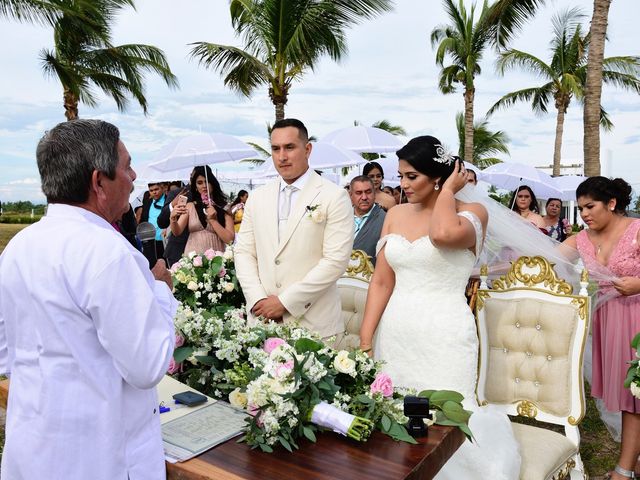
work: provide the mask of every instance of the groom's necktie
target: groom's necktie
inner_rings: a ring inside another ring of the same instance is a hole
[[[289,216],[291,208],[291,196],[293,192],[298,188],[292,185],[287,185],[284,189],[284,196],[283,200],[280,205],[279,212],[279,222],[278,226],[279,240],[281,240],[284,234]]]

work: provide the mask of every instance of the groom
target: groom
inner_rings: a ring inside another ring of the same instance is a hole
[[[348,195],[343,189],[324,179],[309,168],[309,158],[312,148],[305,125],[297,119],[284,119],[274,123],[271,134],[271,146],[274,165],[280,175],[278,179],[252,192],[246,205],[235,251],[236,272],[243,290],[250,315],[288,322],[294,320],[325,338],[343,331],[340,300],[336,282],[347,267],[353,243],[353,215]]]

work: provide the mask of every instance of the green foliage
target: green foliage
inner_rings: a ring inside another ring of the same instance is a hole
[[[147,72],[157,73],[169,87],[178,87],[178,82],[170,69],[163,52],[159,49],[150,45],[134,44],[116,46],[111,43],[112,22],[119,11],[126,6],[133,6],[133,0],[103,0],[91,2],[56,0],[49,3],[64,6],[63,12],[52,21],[53,31],[54,49],[50,50],[43,49],[40,54],[43,71],[48,76],[57,77],[63,87],[66,116],[68,120],[78,117],[78,101],[92,107],[97,105],[97,98],[92,88],[96,87],[114,100],[118,109],[123,112],[129,104],[129,97],[133,97],[147,114],[148,104],[145,94],[144,78]]]
[[[473,148],[473,164],[480,168],[484,168],[503,161],[494,156],[499,153],[509,154],[508,144],[510,140],[507,134],[501,130],[493,132],[489,130],[487,118],[479,121],[474,122]],[[462,112],[456,113],[456,125],[459,141],[459,148],[458,155],[462,158],[464,158],[465,133],[464,116]]]
[[[206,68],[211,68],[221,74],[227,87],[248,97],[252,95],[258,87],[268,86],[271,99],[276,108],[276,120],[284,117],[284,109],[291,84],[317,65],[320,58],[326,55],[336,61],[342,59],[346,52],[346,29],[360,22],[392,9],[392,0],[352,0],[348,2],[310,2],[303,0],[231,0],[230,5],[231,20],[237,36],[242,38],[244,46],[239,47],[203,42],[194,42],[190,55]]]
[[[571,8],[557,15],[552,19],[554,35],[550,43],[552,56],[549,64],[529,53],[513,49],[509,49],[501,53],[497,63],[498,72],[502,74],[509,70],[517,68],[531,73],[544,80],[543,84],[536,87],[528,87],[506,94],[491,107],[487,115],[491,115],[500,108],[507,108],[521,101],[530,102],[533,111],[538,114],[546,113],[550,104],[560,111],[566,112],[573,98],[583,104],[585,92],[589,35],[584,31],[580,21],[584,17],[577,8]],[[636,56],[606,57],[603,62],[603,82],[640,94],[640,57]],[[601,108],[601,126],[608,130],[613,126],[605,110]]]
[[[34,215],[32,218],[31,215],[21,214],[3,214],[0,218],[0,223],[7,224],[30,224],[34,223],[38,221],[42,218],[42,215]]]
[[[44,215],[46,205],[42,204],[35,204],[29,201],[18,201],[16,202],[3,202],[2,206],[3,214],[20,213],[26,214],[30,214],[33,209],[35,215]]]

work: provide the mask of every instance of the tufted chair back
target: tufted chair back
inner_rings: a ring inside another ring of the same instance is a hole
[[[482,283],[478,292],[476,309],[480,344],[479,371],[477,392],[479,405],[492,405],[510,415],[527,417],[563,426],[565,435],[531,425],[513,424],[514,433],[519,442],[522,457],[521,480],[584,478],[584,471],[579,453],[580,434],[577,427],[586,412],[582,371],[584,350],[589,320],[589,300],[586,289],[588,282],[584,273],[579,295],[574,295],[570,284],[557,277],[552,265],[542,257],[522,257],[513,263],[508,273],[494,281],[491,289],[486,288],[486,276],[481,275]]]
[[[359,348],[359,332],[366,301],[367,293],[370,279],[373,272],[373,266],[369,258],[365,252],[360,250],[354,250],[351,255],[351,260],[344,275],[338,280],[337,284],[342,304],[342,318],[344,326],[344,331],[342,336],[338,338],[335,347],[339,350],[353,350]]]

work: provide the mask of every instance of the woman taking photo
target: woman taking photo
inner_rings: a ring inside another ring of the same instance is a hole
[[[522,185],[513,192],[509,205],[511,209],[519,214],[524,219],[541,229],[545,228],[543,219],[540,215],[537,200],[535,195],[531,188],[525,185]]]
[[[235,235],[233,217],[222,208],[226,205],[226,198],[220,187],[219,183],[208,166],[199,166],[194,168],[190,180],[191,198],[194,200],[183,205],[177,204],[171,213],[170,220],[170,227],[173,235],[178,236],[188,227],[189,235],[184,251],[188,253],[194,251],[200,254],[209,249],[224,251],[225,245],[233,242]]]
[[[374,161],[369,161],[363,168],[363,174],[371,179],[374,183],[375,195],[375,202],[386,211],[396,205],[394,197],[386,193],[382,190],[383,186],[382,184],[384,177],[384,173],[381,165]]]

